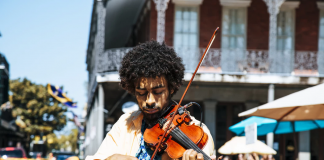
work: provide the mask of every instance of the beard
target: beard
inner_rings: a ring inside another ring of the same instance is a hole
[[[144,122],[150,126],[154,126],[159,118],[163,116],[170,107],[169,108],[171,101],[172,103],[171,98],[171,97],[168,98],[168,102],[163,106],[164,107],[156,106],[153,108],[150,109],[157,109],[158,111],[158,112],[150,114],[145,112],[144,111],[143,109],[149,108],[147,107],[146,106],[141,108],[140,106],[140,110],[142,111],[144,120],[146,121]]]

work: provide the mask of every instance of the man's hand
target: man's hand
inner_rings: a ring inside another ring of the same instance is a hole
[[[115,154],[105,159],[106,160],[139,160],[135,157],[129,156],[119,154]]]
[[[202,153],[198,153],[194,150],[193,149],[189,149],[187,150],[183,153],[182,160],[204,160],[204,158]],[[212,160],[216,160],[216,156],[214,155],[210,157]],[[217,158],[217,160],[221,160],[222,158],[222,156],[221,156]]]
[[[191,149],[186,150],[183,154],[182,159],[183,160],[204,160],[203,154],[199,153],[198,154],[195,150]]]

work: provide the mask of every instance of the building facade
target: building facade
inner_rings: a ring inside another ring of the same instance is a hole
[[[118,71],[122,57],[135,45],[153,39],[164,40],[167,45],[174,48],[177,53],[182,59],[186,67],[184,80],[184,84],[172,99],[179,100],[196,66],[216,27],[220,26],[220,31],[215,40],[196,76],[182,104],[193,101],[198,102],[203,107],[204,117],[203,121],[209,128],[215,142],[216,150],[235,135],[229,131],[228,127],[244,119],[238,116],[239,113],[292,93],[324,82],[324,1],[308,0],[150,0],[134,0],[130,1],[110,0],[108,1],[94,1],[86,62],[89,75],[88,104],[85,142],[83,146],[86,155],[94,154],[98,148],[107,132],[123,113],[121,107],[125,102],[132,101],[136,102],[134,97],[120,88]],[[277,159],[288,160],[292,155],[294,150],[298,150],[300,159],[307,160],[323,159],[324,145],[324,139],[319,135],[323,134],[322,129],[298,133],[300,145],[294,146],[292,135],[268,135],[259,138],[278,151]],[[198,119],[200,115],[198,108],[190,108],[191,113]]]
[[[15,124],[15,119],[12,115],[12,107],[8,101],[9,99],[9,64],[4,55],[0,53],[0,148],[9,147],[13,147],[17,145],[17,143],[23,144],[24,140],[24,135],[21,131],[20,133],[19,127]]]

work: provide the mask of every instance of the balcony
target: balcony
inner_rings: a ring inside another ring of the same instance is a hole
[[[251,50],[221,49],[211,48],[204,60],[198,72],[203,73],[235,74],[272,74],[290,76],[320,77],[324,77],[324,52],[314,51],[277,51],[274,55],[269,55],[268,50]],[[96,71],[92,73],[101,73],[118,71],[120,67],[120,63],[123,57],[131,48],[119,48],[115,49],[110,49],[98,55],[97,60]],[[176,53],[182,58],[187,72],[193,72],[195,69],[205,48],[175,48]]]

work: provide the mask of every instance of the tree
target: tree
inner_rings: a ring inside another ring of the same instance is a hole
[[[10,90],[12,94],[9,98],[9,100],[13,106],[13,116],[18,118],[27,125],[21,129],[29,135],[46,135],[54,132],[54,130],[59,131],[67,124],[66,116],[63,114],[67,111],[67,107],[62,104],[52,97],[47,91],[46,87],[42,85],[33,83],[29,79],[24,78],[23,80],[18,79],[10,81]]]
[[[67,151],[71,151],[74,152],[77,150],[78,134],[78,129],[72,129],[69,135],[61,135],[59,138],[53,133],[47,135],[47,146],[49,151],[54,150],[58,150],[63,149]]]

